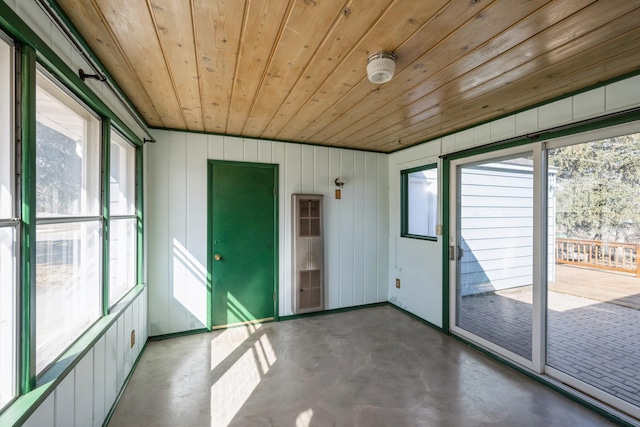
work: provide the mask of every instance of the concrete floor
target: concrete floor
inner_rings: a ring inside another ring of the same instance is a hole
[[[613,424],[585,408],[449,337],[436,331],[389,306],[385,306],[243,328],[239,328],[154,342],[150,342],[108,426],[273,426],[284,427],[337,426],[604,426]]]

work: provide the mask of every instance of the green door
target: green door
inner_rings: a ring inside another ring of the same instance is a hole
[[[231,325],[271,320],[276,316],[277,262],[277,165],[216,161],[209,161],[209,274],[211,286],[211,328],[218,328]]]

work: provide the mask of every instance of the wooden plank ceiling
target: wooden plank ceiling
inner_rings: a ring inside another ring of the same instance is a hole
[[[243,0],[57,0],[150,126],[390,152],[458,130],[640,69],[640,0]],[[365,73],[368,54],[384,50],[397,54],[396,73],[392,81],[379,86],[369,82]]]

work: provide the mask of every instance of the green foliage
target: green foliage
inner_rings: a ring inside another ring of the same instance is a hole
[[[82,160],[77,151],[77,145],[75,141],[37,121],[36,133],[36,208],[38,213],[45,213],[65,215],[70,215],[74,213],[74,208],[78,207],[80,202],[83,172],[82,167]]]
[[[549,164],[558,168],[556,195],[557,207],[556,222],[556,234],[574,238],[635,243],[639,241],[640,235],[640,134],[633,134],[550,150]]]

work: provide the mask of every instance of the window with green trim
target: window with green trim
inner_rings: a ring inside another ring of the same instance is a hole
[[[14,149],[14,98],[13,94],[14,80],[14,50],[12,45],[5,41],[4,37],[0,33],[0,409],[7,405],[17,395],[17,290],[17,282],[18,224],[16,208],[15,164]]]
[[[115,304],[126,292],[134,287],[136,283],[136,276],[137,224],[135,190],[136,165],[136,148],[112,129],[110,147],[110,178],[109,241],[109,306]]]
[[[38,71],[36,78],[36,199],[35,203],[36,215],[36,374],[41,372],[58,358],[60,354],[101,316],[102,286],[102,222],[100,194],[100,137],[101,121],[48,77]]]
[[[436,164],[433,164],[401,171],[401,236],[405,237],[420,238],[430,240],[436,240],[436,228],[438,213],[438,173]]]

